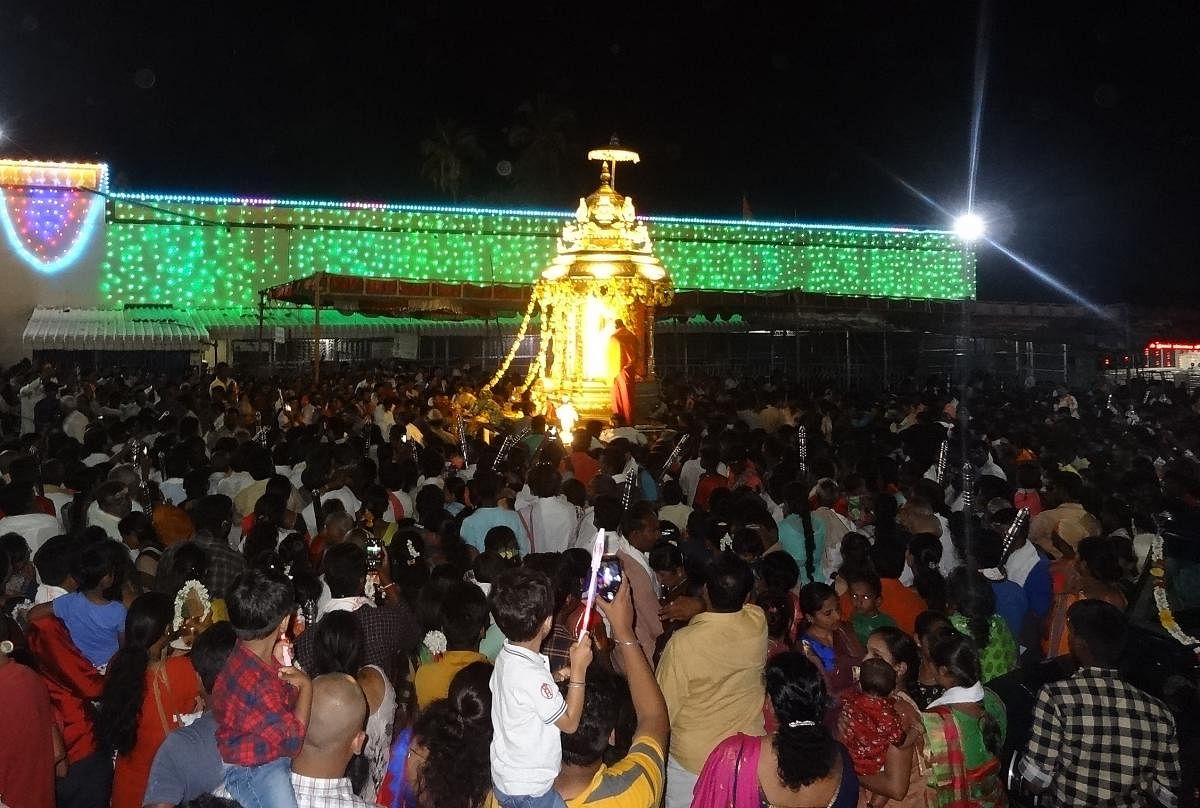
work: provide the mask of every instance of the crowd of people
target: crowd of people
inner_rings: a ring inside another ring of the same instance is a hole
[[[1182,389],[1133,383],[1110,389],[1005,391],[981,377],[961,386],[873,396],[801,392],[770,380],[666,379],[653,428],[588,420],[568,434],[505,383],[487,391],[467,370],[361,367],[312,378],[237,381],[223,363],[212,374],[172,378],[116,369],[94,374],[23,362],[0,378],[0,583],[0,805],[16,808],[227,806],[466,808],[533,806],[1003,806],[1024,797],[1052,806],[1187,804],[1196,785],[1181,763],[1178,711],[1123,678],[1130,601],[1145,583],[1159,513],[1200,508],[1200,402]],[[1018,744],[1013,785],[1002,767],[1009,717],[999,684],[1050,659],[1072,671],[1037,691],[1030,736]],[[613,584],[592,602],[597,539]]]

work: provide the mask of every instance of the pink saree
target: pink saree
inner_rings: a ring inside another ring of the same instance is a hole
[[[695,787],[692,808],[742,808],[759,805],[759,786],[757,772],[763,737],[751,737],[740,733],[726,739],[717,746],[707,759]]]

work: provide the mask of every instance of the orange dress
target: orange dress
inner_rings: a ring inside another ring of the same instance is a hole
[[[116,760],[112,794],[112,808],[141,808],[153,759],[168,732],[180,726],[177,716],[194,712],[200,691],[200,680],[188,656],[168,657],[162,665],[149,667],[146,673],[146,687],[138,719],[136,744],[128,755],[119,755]]]

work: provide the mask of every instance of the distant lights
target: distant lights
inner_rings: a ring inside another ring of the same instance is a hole
[[[983,237],[986,229],[984,220],[978,215],[972,212],[967,212],[956,218],[954,222],[954,234],[964,242],[970,243],[978,240]]]

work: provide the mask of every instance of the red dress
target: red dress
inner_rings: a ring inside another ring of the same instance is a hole
[[[46,685],[38,674],[23,665],[10,661],[0,666],[0,704],[4,705],[0,729],[0,777],[0,802],[11,808],[54,808],[54,757],[52,727],[55,720]]]
[[[176,716],[194,712],[200,691],[199,678],[189,658],[185,656],[167,658],[161,666],[151,666],[146,673],[146,687],[138,719],[136,744],[128,755],[119,755],[116,760],[112,797],[112,808],[141,808],[153,759],[168,732],[180,726]]]

